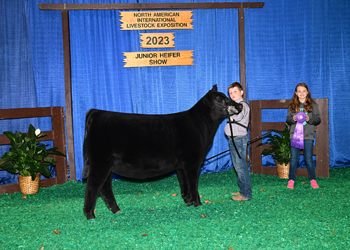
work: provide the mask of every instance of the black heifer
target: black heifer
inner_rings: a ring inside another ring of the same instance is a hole
[[[215,86],[190,109],[186,111],[172,114],[160,115],[129,114],[92,109],[86,114],[85,136],[83,149],[85,166],[83,172],[83,177],[87,179],[84,208],[84,213],[89,220],[95,218],[94,209],[99,193],[112,213],[120,213],[112,190],[112,172],[125,177],[137,179],[145,179],[165,174],[176,170],[181,190],[182,197],[187,204],[197,206],[201,205],[198,193],[198,183],[199,171],[219,125],[223,119],[242,110],[242,105],[235,102],[228,98],[222,93],[217,91],[217,86]]]

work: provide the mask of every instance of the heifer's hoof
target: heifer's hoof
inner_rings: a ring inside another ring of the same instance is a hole
[[[121,211],[119,207],[115,207],[113,208],[109,208],[109,210],[113,212],[115,214],[122,212]]]
[[[189,206],[193,204],[193,203],[190,198],[191,197],[189,197],[182,195],[182,197],[185,203],[189,205]]]
[[[89,220],[95,219],[96,218],[94,214],[95,213],[90,213],[84,212],[84,214],[87,218]]]
[[[185,203],[189,206],[191,206],[195,203],[193,201],[189,201]]]
[[[95,215],[89,215],[85,214],[87,218],[87,220],[92,220],[96,218]]]
[[[199,201],[200,202],[194,202],[194,206],[197,207],[202,205],[203,204]]]

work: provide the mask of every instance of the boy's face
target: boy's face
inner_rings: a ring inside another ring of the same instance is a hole
[[[242,98],[242,97],[244,93],[244,91],[243,90],[239,90],[239,88],[235,87],[234,88],[230,88],[229,90],[229,94],[230,98],[234,101],[236,101]]]

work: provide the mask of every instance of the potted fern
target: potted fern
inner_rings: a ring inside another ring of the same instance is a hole
[[[22,133],[17,131],[14,133],[7,131],[3,132],[9,139],[11,143],[11,147],[9,148],[9,152],[7,152],[1,157],[0,164],[0,168],[4,169],[13,174],[19,174],[18,178],[22,194],[38,193],[40,176],[42,174],[46,177],[50,177],[51,173],[49,169],[49,165],[56,165],[55,159],[49,155],[56,155],[65,156],[62,152],[57,151],[57,147],[46,149],[48,145],[37,141],[40,138],[46,136],[46,133],[41,132],[40,129],[35,129],[31,123],[29,126],[28,133]]]
[[[286,122],[284,131],[273,129],[271,129],[274,133],[262,137],[263,140],[268,139],[263,143],[258,144],[257,146],[268,145],[271,147],[269,149],[265,149],[261,152],[264,156],[271,155],[275,162],[277,170],[278,177],[282,178],[287,179],[289,174],[289,166],[291,157],[290,140],[290,127]]]

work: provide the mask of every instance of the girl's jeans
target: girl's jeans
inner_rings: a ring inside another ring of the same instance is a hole
[[[316,178],[313,157],[313,140],[304,140],[304,147],[303,151],[304,155],[304,160],[305,160],[309,175],[309,179],[312,180]],[[297,148],[291,147],[291,159],[290,163],[289,180],[295,180],[297,167],[299,162],[300,150],[301,149]]]
[[[244,136],[239,136],[234,138],[234,141],[237,148],[241,157],[240,159],[238,155],[235,148],[232,142],[232,138],[229,138],[229,145],[232,162],[235,170],[237,174],[238,181],[238,185],[240,188],[240,195],[249,200],[253,198],[252,197],[251,182],[249,173],[246,160],[246,152],[247,148],[248,136],[246,135]]]

